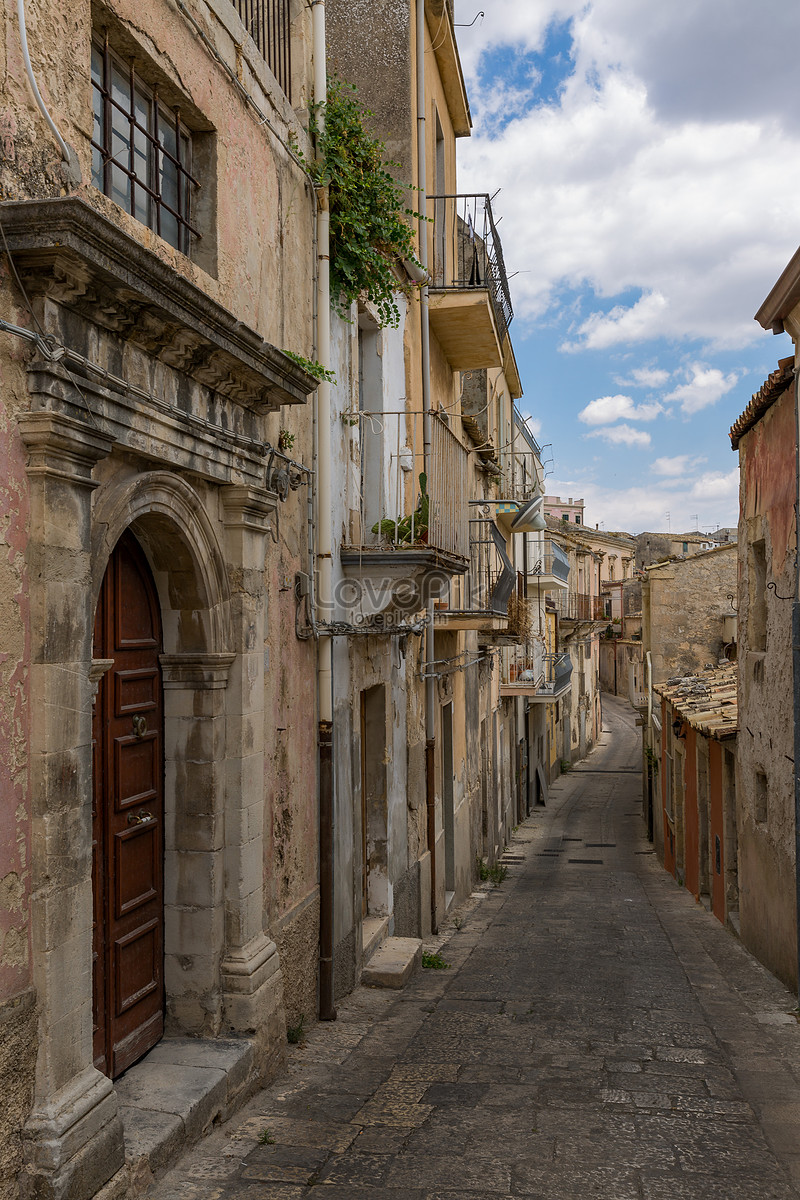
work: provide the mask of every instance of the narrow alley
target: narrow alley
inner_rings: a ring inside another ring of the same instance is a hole
[[[449,925],[440,952],[450,969],[427,969],[400,994],[359,988],[341,1004],[337,1023],[314,1025],[301,1045],[290,1048],[290,1071],[186,1155],[149,1193],[155,1200],[299,1200],[316,1190],[329,1200],[458,1200],[465,1197],[602,1197],[608,1200],[780,1200],[800,1194],[800,1151],[795,1135],[800,1111],[800,1036],[793,997],[658,865],[643,834],[634,714],[621,700],[604,697],[604,735],[595,751],[553,786],[548,803],[516,830],[509,852],[509,874],[501,886],[471,900]]]

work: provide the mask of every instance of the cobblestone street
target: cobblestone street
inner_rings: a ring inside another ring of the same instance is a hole
[[[793,1014],[797,1000],[746,953],[736,940],[660,868],[643,834],[635,716],[624,702],[605,697],[602,745],[552,788],[548,804],[519,827],[508,850],[513,859],[504,884],[472,899],[449,921],[440,950],[450,969],[425,971],[401,993],[359,989],[340,1004],[337,1023],[311,1026],[303,1045],[291,1047],[289,1072],[251,1100],[239,1114],[189,1152],[148,1194],[159,1200],[298,1200],[316,1193],[330,1200],[458,1200],[469,1197],[597,1197],[618,1200],[783,1200],[800,1192],[800,1029]]]

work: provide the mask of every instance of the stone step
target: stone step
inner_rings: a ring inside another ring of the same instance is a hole
[[[389,929],[389,917],[365,917],[362,922],[362,962],[366,964],[387,936]]]
[[[178,1037],[163,1038],[139,1063],[129,1069],[115,1084],[124,1132],[126,1160],[132,1179],[141,1185],[164,1169],[175,1156],[201,1138],[214,1123],[229,1116],[247,1098],[256,1085],[253,1046],[248,1039],[231,1038],[206,1040]]]
[[[422,943],[420,939],[392,937],[386,939],[374,953],[362,972],[361,981],[365,986],[401,989],[422,967]]]

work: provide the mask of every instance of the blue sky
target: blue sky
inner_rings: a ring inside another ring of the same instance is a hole
[[[726,432],[780,358],[792,354],[790,338],[762,332],[752,318],[800,241],[800,108],[796,101],[796,48],[800,41],[800,9],[770,0],[700,0],[657,7],[647,0],[484,0],[484,18],[458,34],[474,120],[473,137],[459,142],[459,190],[499,192],[494,202],[516,311],[511,333],[526,395],[521,404],[542,444],[551,444],[547,491],[587,499],[586,521],[608,529],[708,529],[737,523],[739,474]],[[456,0],[456,22],[471,22],[480,5]]]

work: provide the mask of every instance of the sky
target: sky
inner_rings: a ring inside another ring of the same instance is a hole
[[[466,26],[483,8],[484,16],[457,32],[473,118],[473,136],[458,143],[459,192],[490,192],[511,284],[514,313],[511,335],[525,393],[520,405],[545,452],[547,493],[586,499],[586,523],[608,530],[709,530],[738,523],[738,457],[731,449],[727,430],[792,346],[787,334],[764,333],[753,317],[800,243],[800,106],[798,102],[800,6],[771,0],[528,0],[455,0],[455,22]]]

